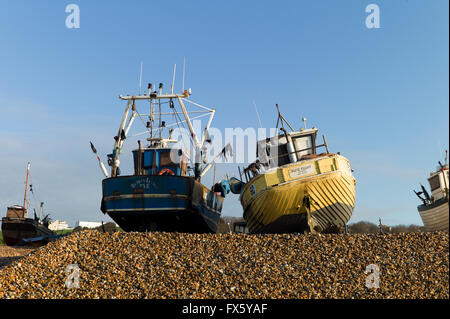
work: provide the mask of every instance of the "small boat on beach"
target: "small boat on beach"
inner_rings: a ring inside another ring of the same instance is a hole
[[[39,238],[39,244],[45,243],[47,238],[55,235],[55,233],[48,228],[49,222],[48,215],[41,219],[43,203],[41,203],[39,217],[35,214],[34,218],[28,218],[27,194],[29,171],[30,173],[30,163],[28,163],[27,170],[27,175],[25,185],[25,193],[23,206],[18,205],[7,207],[7,212],[6,217],[3,217],[1,226],[3,239],[6,245],[13,246],[23,244],[32,239]]]
[[[110,216],[124,231],[156,231],[202,233],[215,233],[220,219],[224,197],[229,190],[227,180],[218,181],[210,189],[201,183],[201,179],[213,163],[206,165],[206,144],[210,142],[208,132],[215,110],[189,100],[191,94],[190,89],[178,94],[173,93],[173,85],[170,93],[163,93],[163,84],[161,83],[158,90],[152,90],[152,84],[148,84],[148,91],[141,95],[129,96],[120,95],[120,99],[127,102],[112,153],[108,155],[108,164],[111,168],[111,177],[97,155],[99,163],[106,178],[102,182],[102,192],[101,211]],[[134,173],[130,175],[120,175],[119,159],[125,139],[130,138],[129,132],[135,118],[139,118],[146,125],[143,134],[147,135],[147,146],[139,140],[137,149],[133,150]],[[210,116],[202,136],[197,136],[189,115],[195,114],[195,118],[202,116]],[[193,146],[193,150],[179,140],[172,138],[173,127],[184,128],[189,138],[189,144]],[[140,113],[137,107],[138,102],[145,104],[149,111]],[[191,111],[186,108],[185,103],[198,107],[197,111]],[[96,155],[95,147],[91,144],[92,149]]]
[[[431,191],[431,196],[423,185],[421,185],[421,192],[414,191],[417,196],[419,197],[422,202],[417,208],[423,222],[426,231],[449,231],[449,167],[446,160],[444,166],[440,161],[439,165],[435,171],[430,173],[430,177],[428,179]]]
[[[330,153],[324,135],[322,144],[318,146],[317,135],[318,129],[305,127],[296,132],[281,114],[277,104],[278,114],[277,128],[281,122],[281,131],[279,135],[258,141],[257,148],[257,160],[242,171],[239,169],[240,179],[230,178],[230,187],[232,192],[240,195],[240,201],[244,211],[243,216],[251,233],[340,232],[352,215],[355,203],[355,187],[356,181],[352,174],[352,170],[348,159],[338,153]],[[325,152],[318,153],[318,148],[325,148]],[[286,124],[292,131],[287,131]]]

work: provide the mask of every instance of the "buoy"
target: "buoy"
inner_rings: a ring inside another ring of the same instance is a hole
[[[158,174],[159,175],[165,175],[169,174],[171,175],[175,175],[175,173],[171,170],[167,168],[166,169],[162,169]]]

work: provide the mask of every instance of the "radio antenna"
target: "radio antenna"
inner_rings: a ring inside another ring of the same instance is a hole
[[[176,69],[176,63],[174,66],[173,77],[173,79],[171,89],[171,94],[173,94],[174,86],[175,79]]]
[[[255,101],[253,99],[253,104],[257,115],[260,127],[261,128],[262,128],[262,124],[259,114]]]
[[[140,71],[139,86],[139,95],[143,95],[141,94],[142,84],[142,77],[143,67],[143,63],[141,60]]]
[[[183,71],[182,86],[182,92],[184,92],[184,88],[185,72],[185,67],[186,59],[184,56]]]

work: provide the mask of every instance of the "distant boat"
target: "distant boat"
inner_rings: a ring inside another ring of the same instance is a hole
[[[24,205],[22,206],[17,205],[8,207],[6,217],[2,217],[2,227],[1,225],[3,239],[6,245],[12,246],[24,243],[27,239],[41,237],[45,238],[51,236],[55,236],[55,233],[48,228],[49,220],[48,215],[42,219],[36,215],[34,218],[28,218],[28,209],[26,208],[27,198],[28,179],[30,167],[30,163],[28,163],[27,170],[27,175],[25,185]],[[41,203],[41,209],[40,213],[42,213],[42,207],[43,203]],[[44,243],[44,239],[39,242]]]
[[[340,232],[352,215],[355,203],[355,188],[356,180],[352,175],[352,171],[349,160],[339,154],[330,153],[324,136],[322,145],[318,145],[317,138],[317,128],[303,128],[295,132],[280,112],[277,104],[278,114],[278,121],[282,126],[280,135],[258,141],[258,159],[240,173],[240,179],[230,178],[231,191],[236,194],[240,194],[240,201],[244,210],[243,216],[246,221],[246,225],[251,233],[336,232]],[[324,147],[326,151],[319,154],[316,149]],[[291,128],[290,132],[286,131],[285,124]]]
[[[430,173],[430,177],[428,179],[431,191],[431,196],[428,192],[425,187],[421,184],[421,191],[418,192],[414,191],[418,197],[422,200],[423,203],[417,207],[426,231],[442,231],[449,230],[449,167],[446,162],[443,166],[439,161],[439,165],[436,171]]]
[[[184,105],[185,101],[198,105],[188,100],[191,91],[185,90],[180,94],[162,93],[162,83],[156,92],[149,83],[147,94],[134,96],[120,96],[127,104],[115,142],[112,154],[108,154],[108,163],[111,168],[111,178],[98,156],[99,163],[106,178],[102,182],[102,194],[101,211],[107,214],[125,231],[156,231],[202,233],[215,233],[220,219],[222,207],[228,183],[225,179],[208,188],[201,183],[201,178],[212,165],[201,166],[205,161],[204,143],[210,142],[207,131],[216,110],[201,106],[195,113],[196,117],[205,115],[210,117],[202,138],[198,139],[194,131],[188,111]],[[148,145],[144,146],[138,140],[138,148],[132,151],[134,160],[134,174],[119,176],[119,158],[124,140],[128,137],[128,133],[136,116],[143,120],[143,112],[139,113],[136,106],[136,101],[143,101],[149,109],[146,115],[146,130]],[[189,168],[190,158],[189,148],[181,147],[169,147],[169,144],[180,142],[171,138],[172,131],[171,126],[184,126],[186,123],[189,130],[190,141],[195,148],[195,163]],[[165,117],[175,122],[170,124],[165,120],[161,120]],[[93,144],[91,149],[97,154]],[[179,110],[174,102],[178,102]]]

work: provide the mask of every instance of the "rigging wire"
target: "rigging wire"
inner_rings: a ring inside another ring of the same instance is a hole
[[[137,110],[138,109],[136,109],[135,113],[136,112],[138,116],[141,120],[144,126],[145,127],[146,127],[148,133],[149,131],[149,130],[144,120],[140,114]]]
[[[175,117],[175,120],[178,128],[181,129],[179,124],[181,123],[181,126],[182,124],[184,131],[182,132],[186,132],[187,130],[184,124],[184,121],[182,121],[180,116],[177,111],[175,105],[173,107],[173,117]],[[186,145],[183,136],[181,139],[183,149],[188,149],[187,145]],[[194,144],[191,137],[189,137],[189,140],[193,147],[194,147]],[[193,153],[189,152],[189,156],[193,155],[191,154]],[[179,122],[178,123],[178,118],[181,121]],[[191,160],[190,158],[189,160]]]
[[[32,194],[34,200],[34,204],[35,206],[33,207],[34,209],[38,207],[41,201],[39,201],[39,198],[36,193],[35,195],[34,184],[32,180],[31,172],[29,172],[29,176],[30,182],[29,187],[30,191]]]
[[[173,113],[175,114],[177,118],[179,119],[181,124],[182,124],[184,130],[187,131],[187,130],[184,124],[184,121],[182,121],[180,115],[179,116],[178,112]],[[193,142],[192,137],[190,137],[189,140],[193,147],[195,147],[194,143]],[[174,111],[176,111],[175,105],[174,107]],[[178,120],[177,121],[177,126],[178,124]],[[184,139],[183,142],[184,144]],[[185,144],[184,146],[186,147]]]

